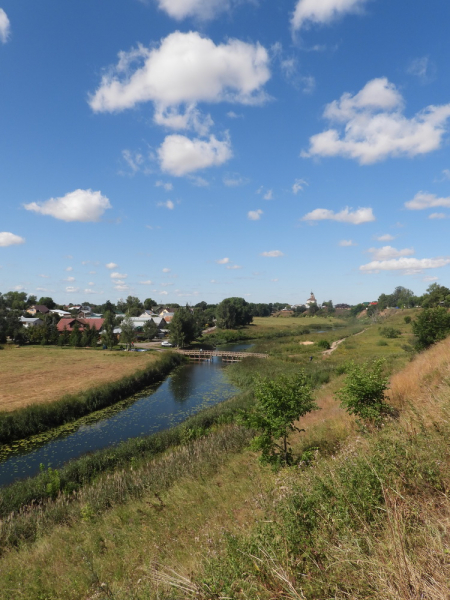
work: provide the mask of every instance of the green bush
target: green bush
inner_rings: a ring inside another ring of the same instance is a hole
[[[404,317],[404,321],[406,324],[410,324],[412,319],[411,320],[411,316],[408,315]]]
[[[349,414],[354,415],[369,424],[375,425],[379,425],[383,417],[389,415],[393,414],[393,409],[385,402],[386,394],[388,387],[388,378],[383,374],[385,361],[383,360],[377,360],[372,363],[368,362],[361,365],[356,365],[353,361],[348,365],[344,385],[336,394],[341,403],[341,405]]]
[[[388,346],[388,342],[385,340],[378,340],[377,345],[378,346]]]
[[[325,339],[321,339],[317,344],[318,347],[323,349],[326,350],[330,349],[331,347],[330,343],[326,340]]]
[[[400,337],[401,333],[402,333],[401,330],[396,329],[392,327],[384,327],[379,329],[380,335],[389,339],[394,339]]]
[[[434,343],[446,338],[450,333],[450,314],[446,308],[441,307],[425,309],[418,315],[416,320],[412,323],[413,332],[417,338],[416,345],[417,349],[422,350],[428,347]]]

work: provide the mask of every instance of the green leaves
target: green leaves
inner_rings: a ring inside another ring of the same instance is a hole
[[[450,333],[450,314],[446,308],[442,307],[436,307],[422,310],[415,321],[412,324],[413,333],[417,336],[417,346],[419,350],[425,349],[436,342],[445,339]]]
[[[292,431],[298,430],[294,424],[297,420],[309,412],[319,409],[312,396],[312,390],[303,371],[294,376],[290,378],[282,375],[275,379],[261,378],[255,381],[254,392],[256,403],[254,410],[240,419],[243,424],[260,432],[252,441],[252,448],[261,452],[261,462],[276,464],[292,464],[292,453],[287,438]]]

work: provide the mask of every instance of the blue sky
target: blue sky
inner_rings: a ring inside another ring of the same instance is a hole
[[[415,2],[377,0],[175,0],[80,0],[76,3],[27,0],[0,0],[0,291],[23,290],[30,294],[51,295],[57,302],[102,302],[132,295],[164,302],[217,302],[228,296],[242,296],[253,302],[304,302],[312,289],[318,299],[353,303],[374,299],[401,284],[421,294],[433,280],[449,286],[450,157],[449,152],[450,106],[449,37],[450,5],[441,1]]]

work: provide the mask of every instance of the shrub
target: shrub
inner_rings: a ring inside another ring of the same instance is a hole
[[[331,348],[330,344],[327,340],[323,339],[319,340],[318,344],[317,344],[319,348],[321,348],[325,350],[327,350]]]
[[[416,347],[420,350],[425,349],[434,343],[443,339],[449,335],[450,331],[450,314],[445,307],[437,307],[435,308],[425,309],[419,314],[417,318],[412,324],[413,332],[417,336]]]
[[[336,395],[341,402],[341,406],[350,414],[360,418],[367,423],[374,425],[379,425],[383,417],[393,413],[393,409],[385,402],[386,394],[388,387],[388,378],[384,376],[383,372],[384,368],[384,360],[377,360],[371,363],[370,362],[358,365],[351,361],[347,367],[347,374],[344,385],[336,394]]]
[[[411,316],[408,315],[404,317],[404,321],[406,324],[410,324],[412,319],[411,320]]]
[[[385,337],[389,339],[393,339],[397,338],[401,335],[401,331],[392,327],[384,327],[379,330],[381,336]]]
[[[388,346],[388,342],[385,340],[380,340],[377,342],[377,346]]]

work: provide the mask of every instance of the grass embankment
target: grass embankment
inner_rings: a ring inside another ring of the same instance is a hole
[[[0,411],[13,411],[27,406],[55,401],[67,394],[77,394],[88,390],[96,386],[112,382],[147,367],[158,360],[160,353],[152,352],[143,353],[133,352],[102,351],[82,348],[60,348],[49,346],[5,346],[0,355]]]
[[[150,360],[145,363],[138,364],[145,367],[137,370],[138,363],[134,363],[133,373],[103,384],[71,395],[67,394],[51,402],[29,405],[14,411],[0,413],[0,444],[5,444],[44,432],[49,429],[71,422],[93,412],[104,408],[125,399],[145,387],[163,378],[175,367],[185,360],[182,356],[174,353],[158,354],[157,360]],[[82,377],[82,373],[78,373],[78,377]]]

